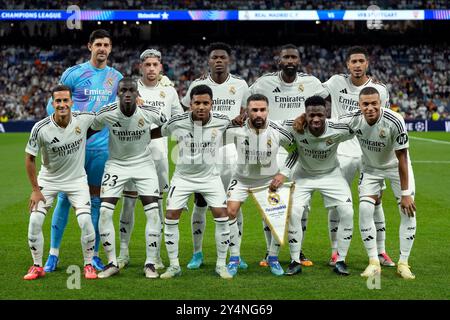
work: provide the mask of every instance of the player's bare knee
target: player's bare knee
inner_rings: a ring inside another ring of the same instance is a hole
[[[168,210],[167,209],[165,218],[169,220],[177,220],[179,219],[181,215],[182,209],[178,209],[180,210]]]
[[[226,208],[214,207],[212,207],[210,208],[214,218],[219,218],[228,217],[227,210]]]
[[[144,206],[145,206],[152,203],[157,203],[159,198],[156,196],[140,196],[141,201],[143,205]]]

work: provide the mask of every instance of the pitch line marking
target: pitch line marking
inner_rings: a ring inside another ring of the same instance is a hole
[[[416,161],[412,161],[413,164],[417,163],[421,164],[419,163],[430,164],[450,164],[450,161],[440,161],[424,160],[418,160]]]
[[[411,136],[409,137],[412,139],[422,141],[430,142],[439,144],[443,144],[450,145],[450,142],[446,141],[432,139],[422,138]]]

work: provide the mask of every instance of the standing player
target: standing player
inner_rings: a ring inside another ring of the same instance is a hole
[[[217,252],[216,272],[221,278],[228,279],[232,278],[226,266],[226,260],[230,239],[230,232],[226,207],[226,197],[217,166],[217,152],[224,132],[230,123],[229,117],[220,113],[211,112],[213,101],[212,89],[205,85],[198,85],[190,91],[190,103],[191,111],[175,116],[162,127],[154,130],[165,136],[171,135],[176,139],[178,148],[178,160],[168,193],[164,233],[166,247],[170,261],[170,265],[160,277],[166,279],[181,275],[181,269],[178,258],[179,242],[179,230],[178,225],[182,210],[186,206],[189,196],[193,193],[201,194],[210,208],[215,220],[215,236]]]
[[[369,63],[368,59],[369,55],[366,49],[362,47],[353,47],[348,50],[346,61],[349,74],[341,74],[333,76],[323,84],[324,89],[320,94],[322,97],[331,99],[331,118],[337,119],[340,116],[346,115],[359,109],[359,92],[364,88],[368,86],[375,87],[380,93],[381,102],[383,107],[389,108],[389,95],[386,86],[377,81],[367,75]],[[338,157],[341,170],[350,187],[358,169],[361,170],[361,158],[362,152],[356,137],[352,139],[341,143],[338,148]],[[383,266],[395,266],[385,249],[385,219],[380,197],[380,202],[375,204],[375,212],[374,216],[377,233],[378,258]],[[332,254],[329,265],[334,266],[337,258],[337,233],[339,220],[337,210],[333,208],[329,210],[329,232],[332,250]]]
[[[116,204],[123,191],[125,184],[131,181],[135,186],[142,202],[147,220],[145,231],[146,247],[146,258],[144,270],[146,278],[155,278],[159,276],[155,268],[158,252],[158,245],[161,235],[161,224],[158,207],[159,188],[155,165],[152,159],[149,145],[150,141],[150,129],[153,123],[159,126],[166,121],[161,109],[144,105],[137,108],[136,99],[139,95],[137,83],[130,78],[124,78],[119,82],[118,95],[119,100],[102,108],[97,114],[91,129],[100,130],[106,126],[110,132],[109,143],[109,158],[105,166],[104,175],[102,180],[100,218],[99,226],[102,243],[108,258],[108,265],[98,274],[98,278],[107,278],[119,272],[115,248],[115,232],[113,222],[113,215]]]
[[[248,96],[248,84],[242,79],[229,73],[229,68],[231,53],[231,49],[229,45],[219,42],[210,44],[208,51],[208,58],[209,74],[193,81],[187,92],[185,97],[181,101],[185,109],[190,103],[190,93],[193,87],[203,84],[209,86],[212,90],[214,99],[212,110],[227,115],[231,120],[240,114],[245,107],[245,97]],[[207,208],[205,200],[199,194],[195,194],[195,202],[191,220],[192,226],[192,233],[194,249],[194,254],[187,267],[190,269],[197,269],[202,265],[203,261],[202,244],[204,231],[206,224],[206,212]],[[219,155],[218,159],[221,179],[225,190],[227,188],[234,170],[236,159],[236,150],[233,144],[219,149]],[[240,234],[239,242],[242,236],[243,220],[240,209],[237,216]],[[241,259],[240,267],[244,269],[248,267],[246,263]]]
[[[375,204],[379,201],[385,179],[389,179],[398,204],[401,218],[399,233],[400,243],[400,256],[397,268],[398,275],[406,279],[414,279],[415,275],[411,272],[408,261],[415,237],[416,231],[415,205],[414,201],[415,189],[414,177],[408,153],[409,139],[403,118],[397,113],[387,108],[381,108],[380,94],[375,87],[366,87],[359,92],[359,100],[360,112],[340,117],[340,121],[347,123],[350,128],[356,134],[362,150],[362,170],[359,185],[360,204],[359,209],[361,236],[369,257],[369,264],[361,276],[368,277],[381,273],[381,268],[377,250],[376,235],[376,227],[374,221]]]
[[[42,228],[47,212],[51,207],[54,199],[59,192],[66,192],[71,205],[75,208],[75,212],[81,231],[81,241],[84,259],[84,268],[85,278],[90,279],[98,278],[91,263],[94,249],[95,233],[91,218],[90,198],[86,175],[84,168],[86,137],[88,129],[94,120],[96,114],[90,113],[70,112],[73,104],[70,87],[59,85],[52,90],[52,103],[55,113],[40,121],[34,125],[26,149],[26,170],[33,189],[30,199],[30,219],[28,233],[28,241],[34,263],[25,276],[24,280],[34,280],[45,275],[42,263],[44,240]],[[40,150],[42,154],[42,165],[38,176],[36,178],[36,168],[35,159]]]
[[[175,114],[184,113],[179,101],[178,95],[174,87],[167,83],[168,78],[162,76],[161,52],[154,49],[148,49],[140,54],[140,68],[142,76],[138,82],[138,89],[140,97],[144,100],[144,104],[161,110],[169,120]],[[134,212],[137,196],[136,192],[125,191],[124,194],[122,210],[120,216],[120,253],[118,259],[118,265],[120,269],[129,264],[129,244],[134,224]],[[150,141],[150,147],[151,153],[156,169],[158,177],[160,196],[158,201],[159,211],[161,222],[163,222],[164,217],[162,201],[162,194],[168,190],[169,180],[168,149],[167,137]],[[156,269],[160,269],[164,268],[160,255],[158,252],[158,258],[155,264]],[[160,249],[160,242],[157,247]],[[161,223],[161,232],[163,227]],[[125,186],[126,191],[128,186]],[[135,190],[133,186],[131,189]]]
[[[70,88],[73,94],[74,110],[97,112],[103,106],[116,100],[118,82],[123,78],[122,74],[115,69],[107,65],[107,60],[112,48],[111,36],[107,31],[100,29],[92,32],[89,39],[88,48],[91,53],[90,61],[71,67],[64,72],[60,82]],[[98,230],[98,224],[100,205],[100,187],[105,163],[108,157],[108,130],[105,129],[87,139],[85,165],[91,198],[92,220],[96,233],[96,240],[93,264],[97,270],[102,270],[104,266],[98,256],[98,250],[100,238]],[[52,221],[50,254],[45,265],[45,272],[51,272],[57,268],[60,245],[67,222],[70,205],[67,196],[62,192],[58,196],[58,201],[53,214]],[[48,114],[52,113],[53,109],[48,107]]]
[[[280,71],[273,73],[269,73],[257,79],[250,89],[251,94],[259,93],[268,96],[270,108],[269,117],[271,120],[280,121],[292,119],[305,112],[304,104],[306,99],[322,89],[321,81],[314,76],[304,73],[298,72],[301,63],[299,51],[294,44],[288,44],[281,47],[278,63]],[[267,250],[271,242],[272,235],[269,227],[263,222],[266,240]],[[280,149],[279,158],[279,166],[283,164],[288,154],[282,149]],[[302,252],[300,258],[304,266],[312,266],[312,262],[305,257]],[[308,210],[304,210],[304,215],[302,219],[303,231],[306,231],[306,223],[308,214]],[[268,252],[266,252],[266,258],[260,262],[260,266],[267,266],[267,256]]]
[[[227,210],[230,221],[230,261],[228,268],[233,277],[237,272],[240,259],[240,243],[238,239],[239,232],[236,221],[236,216],[243,202],[247,199],[250,188],[268,186],[274,191],[281,186],[295,163],[298,154],[294,151],[286,161],[287,164],[280,172],[276,158],[280,145],[289,150],[295,146],[293,136],[276,123],[267,119],[269,111],[268,100],[264,95],[254,94],[247,98],[247,112],[248,118],[243,126],[229,127],[226,132],[226,142],[236,144],[238,159],[237,169],[234,174],[227,191]],[[272,236],[268,259],[271,272],[276,275],[283,275],[284,272],[278,260],[279,243]]]
[[[340,170],[337,155],[338,144],[353,137],[347,125],[335,123],[327,120],[326,103],[324,99],[319,96],[312,96],[305,101],[307,129],[302,135],[294,130],[292,120],[285,121],[284,126],[295,138],[297,145],[299,157],[299,163],[293,175],[293,179],[296,183],[293,198],[293,207],[289,225],[289,244],[292,262],[285,274],[292,275],[301,272],[301,264],[299,258],[303,235],[301,223],[302,211],[307,210],[313,193],[317,189],[323,196],[325,208],[335,208],[339,216],[338,243],[338,256],[334,271],[340,275],[349,275],[345,260],[352,237],[353,229],[353,211],[351,191]]]

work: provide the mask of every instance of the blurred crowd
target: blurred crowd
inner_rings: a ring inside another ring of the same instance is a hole
[[[356,9],[363,10],[374,3],[382,9],[396,9],[400,10],[411,9],[448,9],[448,0],[429,1],[421,0],[405,0],[395,1],[391,0],[365,1],[341,1],[337,2],[320,0],[241,0],[127,0],[123,1],[115,0],[75,0],[71,1],[43,0],[11,0],[13,1],[0,0],[0,8],[7,9],[61,9],[73,4],[79,5],[81,9],[126,9],[131,10],[148,9],[155,9],[172,10],[183,9],[200,10],[204,9],[211,10],[228,10],[232,9],[247,10],[335,10]]]
[[[387,47],[375,46],[367,46],[370,53],[370,64],[369,73],[387,85],[390,93],[391,108],[399,112],[407,119],[450,119],[450,74],[449,69],[450,49],[445,46],[410,46],[400,45]],[[51,50],[43,51],[36,47],[0,46],[0,121],[13,120],[39,119],[45,116],[45,107],[52,87],[57,84],[63,71],[71,65],[81,63],[89,59],[89,53],[85,46],[53,46]],[[181,45],[171,46],[156,46],[163,54],[164,73],[174,82],[180,97],[184,96],[189,85],[192,80],[207,72],[206,48]],[[240,75],[251,85],[257,78],[265,73],[277,70],[278,47],[259,47],[244,45],[233,46],[233,61],[231,65],[231,73]],[[312,45],[299,46],[302,63],[301,70],[325,81],[334,74],[346,73],[345,56],[347,48],[342,46],[326,48]],[[145,47],[128,49],[124,47],[114,46],[109,63],[124,74],[139,77],[138,55]]]

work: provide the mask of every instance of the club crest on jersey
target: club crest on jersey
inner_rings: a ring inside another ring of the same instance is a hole
[[[112,87],[114,82],[115,81],[111,78],[107,78],[106,83],[109,87]]]
[[[213,129],[211,134],[211,138],[214,139],[217,137],[217,130],[215,129]]]
[[[275,193],[276,192],[273,192],[269,193],[268,197],[268,201],[270,205],[274,206],[279,204],[280,200],[280,198],[279,194]]]
[[[81,130],[79,126],[78,125],[75,129],[75,133],[78,135],[81,134]]]
[[[230,93],[234,95],[236,92],[236,88],[234,86],[230,86],[229,91]]]
[[[138,121],[138,127],[143,127],[145,123],[143,118],[140,118]]]
[[[272,145],[272,142],[270,138],[267,140],[267,145],[270,149]]]
[[[227,193],[227,198],[230,198],[231,194],[231,193],[229,190]]]
[[[299,84],[298,89],[301,93],[302,92],[304,91],[304,85],[303,84]]]
[[[165,92],[164,91],[160,91],[160,96],[161,98],[165,98],[166,96]]]
[[[379,133],[379,137],[381,138],[385,138],[386,137],[386,133],[384,129],[381,129]]]
[[[327,140],[326,141],[326,145],[329,146],[333,144],[334,142],[331,138]]]

